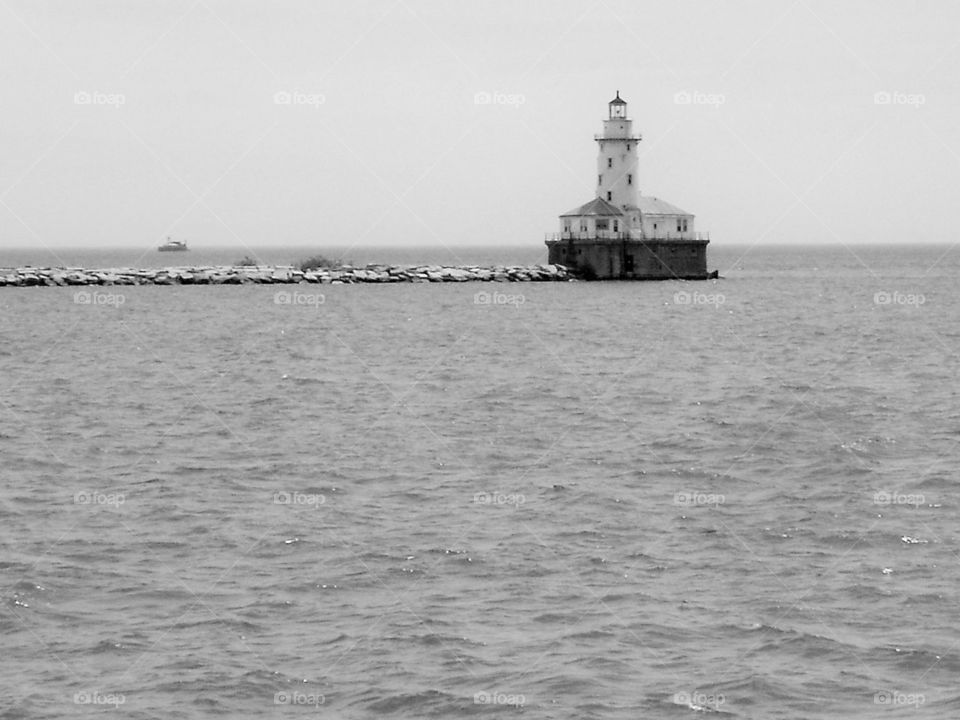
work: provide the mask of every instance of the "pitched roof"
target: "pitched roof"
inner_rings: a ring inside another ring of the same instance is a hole
[[[620,98],[619,93],[619,91],[617,90],[615,99],[609,102],[611,103],[608,104],[618,104],[616,105],[622,104],[626,105],[626,102]]]
[[[562,214],[560,217],[575,216],[622,216],[624,213],[618,208],[602,198],[598,197],[572,210]]]
[[[681,209],[678,207],[656,197],[644,196],[638,197],[638,208],[643,215],[676,215],[693,216],[693,214]]]

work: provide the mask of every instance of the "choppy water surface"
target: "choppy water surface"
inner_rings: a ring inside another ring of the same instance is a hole
[[[127,717],[368,717],[685,718],[715,712],[734,718],[872,718],[899,710],[920,718],[960,715],[958,601],[958,296],[956,252],[873,248],[840,250],[711,250],[711,263],[728,277],[717,282],[99,288],[123,298],[77,305],[69,288],[0,288],[0,555],[2,718],[90,716],[115,709]],[[313,295],[299,304],[277,304],[278,291]]]

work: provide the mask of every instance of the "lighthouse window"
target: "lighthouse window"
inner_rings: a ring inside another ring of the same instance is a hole
[[[612,158],[609,158],[608,156],[608,162],[607,166],[608,168],[612,168]]]
[[[602,184],[602,175],[598,175],[598,185]]]
[[[628,143],[626,147],[626,149],[629,153],[630,149],[630,144]]]
[[[678,232],[682,231],[682,224],[680,219],[678,219],[677,222],[677,230]]]
[[[609,191],[607,193],[607,200],[610,201],[612,200],[612,193],[613,192]]]
[[[628,181],[628,185],[632,185],[632,174],[628,174],[627,177]]]

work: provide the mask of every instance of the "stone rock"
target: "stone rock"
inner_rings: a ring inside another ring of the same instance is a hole
[[[544,264],[529,266],[504,265],[488,266],[466,265],[460,266],[382,264],[371,264],[361,267],[346,265],[336,269],[318,268],[305,271],[290,265],[266,266],[216,266],[170,267],[162,269],[108,268],[91,269],[75,268],[37,268],[28,266],[14,269],[0,269],[0,286],[47,286],[171,284],[198,285],[208,284],[285,283],[318,283],[322,284],[458,282],[478,281],[522,282],[568,281],[578,279],[575,272],[562,265]]]

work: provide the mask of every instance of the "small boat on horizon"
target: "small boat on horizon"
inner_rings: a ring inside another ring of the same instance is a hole
[[[171,240],[168,238],[165,243],[157,248],[159,252],[180,251],[186,251],[190,249],[187,246],[186,242]]]

